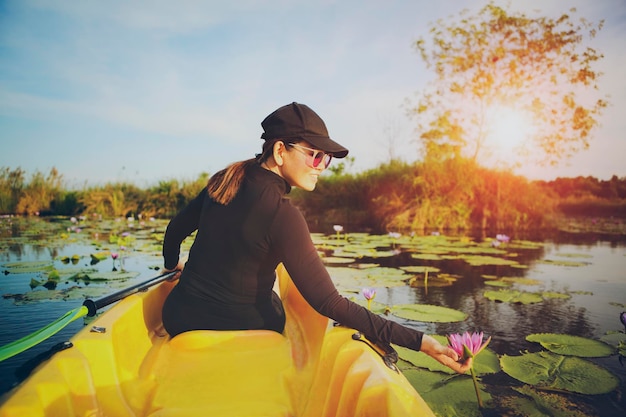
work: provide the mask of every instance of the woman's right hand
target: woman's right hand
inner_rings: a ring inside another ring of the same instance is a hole
[[[460,359],[458,355],[453,349],[448,346],[444,346],[435,339],[428,335],[423,335],[422,344],[420,350],[421,351],[432,357],[439,362],[457,372],[462,374],[466,372],[471,368],[473,359],[469,358],[463,362],[459,362]]]

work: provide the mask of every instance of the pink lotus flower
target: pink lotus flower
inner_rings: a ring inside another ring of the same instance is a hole
[[[372,300],[375,298],[376,294],[376,290],[371,288],[364,288],[362,291],[364,298],[367,300],[368,304],[368,309],[370,309]]]
[[[483,332],[470,334],[469,332],[465,332],[463,335],[455,334],[448,335],[450,346],[459,356],[465,359],[474,357],[484,349],[491,341],[491,336],[483,343]]]
[[[508,235],[504,234],[497,234],[496,236],[496,240],[504,243],[508,243],[510,241],[510,237]]]
[[[113,261],[113,266],[112,271],[117,271],[115,264],[116,259],[118,259],[119,255],[119,254],[115,252],[111,252],[111,254],[110,254]]]
[[[463,335],[455,334],[448,335],[450,346],[462,359],[473,358],[481,352],[488,345],[491,340],[490,336],[483,344],[483,332],[477,333],[475,332],[471,334],[466,331]],[[479,408],[483,409],[483,403],[481,398],[476,375],[472,365],[470,368],[470,372],[472,377]]]

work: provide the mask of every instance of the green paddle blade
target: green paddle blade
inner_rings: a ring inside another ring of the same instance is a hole
[[[77,319],[85,316],[88,312],[88,308],[85,306],[81,306],[69,311],[53,322],[39,330],[18,340],[1,347],[0,348],[0,362],[1,362],[30,348],[45,340],[58,332],[70,323]]]

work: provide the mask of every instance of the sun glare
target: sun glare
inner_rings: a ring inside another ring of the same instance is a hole
[[[519,162],[519,156],[527,142],[533,133],[534,129],[530,115],[521,110],[506,106],[500,106],[493,109],[489,116],[489,131],[487,137],[487,145],[495,162],[508,163]]]

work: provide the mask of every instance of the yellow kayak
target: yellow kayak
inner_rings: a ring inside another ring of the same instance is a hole
[[[246,416],[298,416],[303,417],[370,416],[374,417],[435,416],[429,407],[402,374],[383,363],[380,353],[364,342],[353,340],[354,330],[332,326],[329,320],[312,309],[302,297],[283,268],[278,268],[281,295],[288,316],[284,334],[262,330],[240,331],[195,331],[183,333],[171,339],[163,329],[161,321],[161,306],[175,283],[164,282],[145,292],[128,296],[72,338],[73,347],[56,354],[19,386],[5,396],[0,407],[0,417],[73,416],[177,416]],[[94,332],[92,325],[100,328],[101,332]]]

